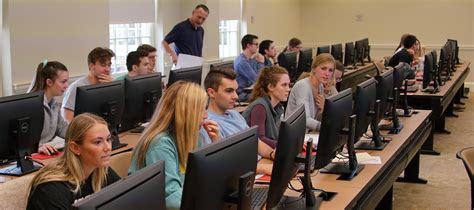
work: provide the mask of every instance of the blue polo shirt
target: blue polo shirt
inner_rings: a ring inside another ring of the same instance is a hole
[[[200,25],[196,28],[192,25],[189,19],[185,20],[186,21],[181,22],[174,26],[172,30],[168,33],[164,39],[166,42],[175,44],[175,51],[177,55],[181,53],[202,57],[202,50],[203,44],[204,30]]]

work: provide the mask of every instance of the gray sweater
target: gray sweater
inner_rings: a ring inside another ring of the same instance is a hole
[[[285,116],[289,115],[295,111],[299,105],[303,104],[305,108],[306,118],[306,125],[307,129],[314,130],[320,130],[321,125],[320,121],[316,119],[316,116],[319,111],[319,109],[316,105],[314,101],[314,97],[309,77],[296,82],[291,91],[288,101]],[[329,95],[325,95],[325,97],[338,93],[334,86],[330,90]]]
[[[52,144],[56,144],[59,142],[51,142],[56,135],[64,139],[68,124],[63,118],[60,113],[61,107],[59,103],[53,98],[49,104],[45,95],[44,97],[44,119],[43,130],[42,130],[40,142],[39,141],[40,146],[47,143]]]

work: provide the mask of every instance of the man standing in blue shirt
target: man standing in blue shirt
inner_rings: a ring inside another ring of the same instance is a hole
[[[235,59],[234,64],[234,70],[237,75],[237,79],[238,87],[237,92],[239,101],[247,101],[250,94],[250,91],[243,90],[252,86],[255,82],[257,76],[260,69],[264,67],[264,57],[258,53],[259,45],[257,36],[251,34],[247,34],[242,38],[241,43],[243,52]]]
[[[178,63],[177,62],[177,55],[181,53],[195,56],[202,57],[202,52],[204,32],[202,25],[208,16],[209,12],[208,7],[202,4],[198,4],[192,12],[192,16],[186,20],[177,24],[173,28],[166,36],[162,42],[163,47],[167,53],[171,58],[174,64]],[[173,51],[169,45],[172,43],[176,44]]]

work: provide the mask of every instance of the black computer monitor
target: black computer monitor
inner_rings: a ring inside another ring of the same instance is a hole
[[[210,64],[210,69],[219,68],[225,67],[228,68],[226,67],[233,69],[234,67],[234,61],[232,60],[228,60],[230,61],[223,61],[215,63]]]
[[[153,114],[157,104],[160,99],[162,94],[161,73],[152,74],[134,77],[125,79],[125,106],[120,128],[120,131],[126,131],[140,126],[141,122],[142,123],[148,122],[151,118]]]
[[[447,53],[446,46],[445,46],[440,49],[440,52],[438,64],[438,75],[440,79],[440,83],[439,83],[442,87],[446,82],[446,81],[450,79],[450,74],[448,62],[447,57]]]
[[[380,104],[379,115],[378,117],[379,121],[384,118],[385,114],[388,110],[389,106],[389,102],[392,100],[393,84],[393,69],[392,67],[388,67],[381,75],[374,77],[377,81],[377,92],[376,96],[377,100],[380,100]]]
[[[386,144],[382,140],[379,135],[378,128],[380,105],[380,100],[377,100],[377,82],[375,78],[371,78],[357,85],[356,90],[355,100],[353,112],[357,116],[356,121],[355,138],[354,140],[356,149],[375,150],[382,150]],[[366,132],[370,124],[372,129],[372,136],[371,140],[360,140]]]
[[[313,59],[313,55],[312,48],[305,48],[300,50],[298,66],[298,69],[296,77],[299,77],[302,72],[310,72],[311,70],[311,66]]]
[[[433,58],[433,54],[434,53],[430,52],[426,54],[425,53],[424,63],[423,78],[422,87],[424,92],[426,92],[435,93],[439,91],[439,89],[436,77],[436,73],[435,64]],[[429,87],[431,86],[432,88]]]
[[[258,128],[256,126],[231,136],[225,139],[206,146],[189,153],[188,158],[181,205],[181,209],[223,209],[226,203],[236,203],[239,209],[249,209],[257,162],[258,132]]]
[[[362,39],[362,40],[364,48],[364,57],[362,58],[367,59],[368,62],[371,62],[370,54],[370,50],[369,39],[367,38],[366,38]]]
[[[459,55],[459,50],[458,41],[453,39],[449,39],[446,41],[451,42],[452,42],[454,46],[455,50],[454,58],[456,62],[456,64],[460,64]]]
[[[384,129],[390,130],[390,134],[398,134],[402,130],[404,126],[399,120],[396,109],[397,109],[399,100],[400,93],[400,89],[404,81],[413,71],[408,63],[401,63],[394,67],[393,74],[393,86],[392,103],[390,112],[392,120],[392,124]],[[408,108],[406,87],[405,91],[403,103],[404,114],[409,115],[410,110]]]
[[[202,71],[202,66],[195,66],[197,67],[192,67],[179,69],[173,70],[170,71],[170,75],[167,86],[171,86],[174,82],[181,80],[193,82],[198,83],[196,84],[201,85]]]
[[[456,49],[455,42],[451,41],[448,40],[445,44],[446,49],[447,51],[447,55],[449,67],[451,75],[451,77],[456,70]]]
[[[19,176],[39,170],[39,166],[34,164],[31,158],[31,154],[38,152],[38,144],[40,140],[44,121],[44,110],[43,106],[44,100],[44,93],[41,91],[31,93],[4,97],[0,97],[0,159],[8,161],[17,161],[17,164],[4,168],[0,169],[0,174]]]
[[[306,128],[306,118],[304,106],[302,104],[280,124],[277,144],[277,148],[273,165],[272,174],[268,195],[266,208],[271,209],[277,206],[283,206],[288,209],[302,209],[302,207],[316,207],[320,205],[321,198],[316,199],[312,190],[312,186],[310,177],[309,162],[311,158],[311,150],[307,151],[305,158],[298,157],[302,149]],[[304,189],[302,194],[304,198],[298,197],[288,197],[283,195],[290,181],[294,176],[299,168],[299,163],[305,163],[305,169],[304,176],[300,178]]]
[[[76,116],[82,113],[88,112],[99,116],[103,118],[107,121],[110,132],[113,139],[112,142],[112,149],[117,149],[126,146],[127,144],[121,144],[118,136],[118,126],[120,125],[124,108],[125,101],[124,90],[124,80],[116,81],[105,83],[83,86],[77,87],[74,115]]]
[[[355,68],[356,66],[356,64],[354,60],[354,53],[355,55],[354,48],[354,43],[352,42],[347,42],[349,43],[345,43],[344,56],[344,66],[348,68]]]
[[[353,56],[355,57],[354,60],[355,60],[354,63],[359,63],[363,66],[365,65],[364,62],[365,53],[364,40],[357,40],[359,41],[355,41],[354,50],[355,55]]]
[[[325,99],[324,109],[318,143],[315,162],[315,169],[320,169],[320,173],[329,173],[342,174],[340,179],[350,180],[362,170],[363,165],[358,165],[355,155],[354,145],[355,125],[355,116],[352,115],[352,89],[347,89]],[[347,145],[348,156],[349,160],[343,163],[331,163],[332,160],[345,144]]]
[[[317,48],[317,55],[319,55],[323,53],[330,53],[330,46],[320,46],[318,47]]]
[[[331,45],[331,54],[334,58],[336,60],[340,60],[338,61],[343,62],[343,57],[342,44],[338,43],[340,44],[337,44]]]
[[[278,62],[280,66],[285,68],[289,73],[289,74],[291,81],[291,82],[295,82],[298,79],[297,74],[297,52],[285,52],[278,56]]]
[[[100,191],[84,198],[73,204],[73,209],[83,210],[88,209],[109,210],[118,209],[150,209],[165,210],[165,172],[164,168],[166,164],[161,160],[149,166],[104,188]]]

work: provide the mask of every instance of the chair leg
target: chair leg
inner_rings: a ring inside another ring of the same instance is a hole
[[[471,210],[474,210],[474,183],[472,180],[471,183]]]

